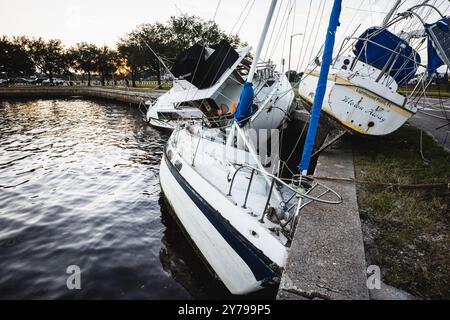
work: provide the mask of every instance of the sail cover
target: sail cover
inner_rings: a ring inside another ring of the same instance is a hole
[[[171,73],[177,78],[181,77],[194,85],[200,89],[208,88],[212,86],[218,81],[225,71],[235,63],[239,57],[239,55],[231,46],[227,41],[223,40],[219,43],[210,47],[214,50],[212,54],[208,56],[206,48],[200,44],[196,44],[177,55],[174,64],[171,69]]]
[[[427,44],[428,64],[427,68],[428,74],[433,75],[439,67],[445,64],[450,67],[450,42],[449,17],[445,17],[432,24],[425,25],[427,34],[429,35]]]
[[[198,44],[196,44],[191,47],[178,54],[174,63],[171,69],[171,72],[175,77],[180,78],[180,77],[192,83],[192,79],[196,68],[202,70],[204,66],[205,62],[205,53],[204,47]]]
[[[252,83],[246,82],[242,91],[241,92],[240,99],[234,114],[236,121],[238,121],[240,126],[243,127],[249,120],[253,110],[252,109],[254,96],[254,92]]]
[[[404,40],[387,30],[379,27],[373,27],[366,30],[359,38],[353,50],[353,52],[358,59],[381,70],[382,70],[388,62],[390,64],[386,70],[390,70],[389,75],[394,78],[399,85],[405,84],[415,76],[418,65],[421,61],[420,55]],[[393,55],[393,51],[398,53]]]

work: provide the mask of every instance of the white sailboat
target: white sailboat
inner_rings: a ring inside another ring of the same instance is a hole
[[[253,139],[251,129],[273,129],[281,125],[283,112],[277,111],[281,116],[269,115],[276,110],[275,105],[287,94],[281,90],[268,94],[265,99],[259,99],[257,90],[253,91],[252,82],[257,88],[263,74],[257,74],[257,64],[277,1],[272,0],[253,62],[240,97],[232,127],[213,128],[204,123],[184,123],[175,128],[167,143],[160,168],[160,179],[161,187],[178,223],[214,273],[233,294],[246,294],[278,281],[285,264],[292,234],[301,208],[311,201],[322,201],[328,203],[341,203],[341,198],[336,192],[319,183],[305,184],[296,178],[285,181],[277,176],[279,158],[275,156],[276,143],[271,143],[272,153],[269,161],[262,154],[262,145],[268,138]],[[280,107],[285,110],[292,101],[289,97]],[[277,141],[272,133],[269,137]],[[255,141],[260,143],[258,148]]]
[[[403,94],[399,92],[399,86],[405,85],[412,79],[416,77],[417,71],[420,67],[427,69],[426,65],[422,64],[418,49],[411,46],[410,39],[396,35],[387,29],[407,19],[419,19],[425,28],[425,21],[415,12],[423,6],[432,6],[425,4],[412,7],[405,12],[393,16],[401,1],[396,0],[395,5],[386,17],[382,26],[369,28],[360,37],[347,37],[342,44],[341,49],[352,47],[353,55],[340,53],[335,57],[328,76],[327,88],[322,111],[331,118],[335,120],[346,129],[353,133],[378,136],[388,134],[396,130],[418,111],[416,102],[412,102]],[[319,75],[320,61],[309,64],[300,82],[298,91],[302,100],[308,106],[312,105]],[[423,38],[428,34],[422,33]]]
[[[247,47],[235,50],[225,41],[221,43],[211,48],[201,46],[197,44],[183,52],[179,54],[171,71],[175,77],[172,88],[153,102],[149,102],[146,118],[149,124],[158,128],[173,130],[177,123],[182,121],[203,120],[207,122],[212,118],[214,122],[218,118],[231,117],[238,102],[242,87],[248,76],[249,62],[245,59],[252,47]],[[287,114],[294,98],[292,87],[286,76],[275,71],[273,63],[258,63],[258,74],[260,75],[254,85],[257,96],[257,100],[272,104],[274,108],[283,112],[262,113],[258,119],[259,127],[271,127]],[[272,96],[277,96],[277,100],[273,102]]]

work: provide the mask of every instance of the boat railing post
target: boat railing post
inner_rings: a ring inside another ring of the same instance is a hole
[[[246,209],[246,204],[247,202],[250,189],[254,175],[255,169],[252,169],[250,178],[247,189],[245,198],[244,203],[242,206],[242,208]]]
[[[226,195],[230,196],[232,195],[231,193],[234,182],[236,175],[238,172],[239,171],[243,168],[245,167],[243,166],[242,166],[235,170],[235,171],[231,180],[228,194]]]
[[[199,147],[202,137],[203,138],[203,134],[202,132],[202,136],[201,135],[198,139],[198,141],[195,152],[193,156],[192,163],[191,165],[194,167],[195,165],[195,160]]]
[[[259,222],[264,223],[264,218],[270,203],[271,196],[272,194],[273,188],[275,184],[275,180],[273,177],[272,180],[270,187],[269,192],[264,209],[260,220],[259,221]]]
[[[401,50],[401,43],[399,43],[391,54],[383,68],[375,81],[378,82],[380,81],[383,76],[384,76],[387,78],[389,75],[389,71],[394,65],[397,58],[400,54]]]

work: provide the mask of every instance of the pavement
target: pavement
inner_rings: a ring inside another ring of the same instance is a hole
[[[450,151],[450,98],[431,98],[423,98],[419,101],[418,106],[419,110],[408,122],[418,128],[422,129],[431,136],[448,151]]]
[[[286,266],[281,279],[277,299],[288,300],[308,299],[357,300],[365,300],[370,298],[366,283],[366,263],[362,233],[356,194],[356,188],[354,184],[340,181],[326,181],[324,184],[341,194],[343,201],[340,205],[333,205],[315,202],[308,205],[301,211],[299,221],[295,232]],[[353,156],[351,146],[341,141],[323,152],[319,158],[314,176],[332,176],[346,178],[354,178]]]

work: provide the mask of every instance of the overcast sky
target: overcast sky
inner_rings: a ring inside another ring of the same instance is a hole
[[[236,25],[234,32],[238,31],[241,38],[252,46],[256,46],[270,0],[125,0],[16,0],[12,1],[0,0],[0,34],[37,36],[60,39],[69,46],[82,41],[90,42],[100,45],[105,44],[114,47],[118,39],[141,23],[164,22],[172,16],[182,13],[194,14],[206,19],[212,19],[217,9],[215,20],[227,33]],[[299,63],[299,58],[302,45],[307,57],[319,49],[323,42],[328,18],[333,1],[325,0],[323,14],[320,0],[296,0],[288,19],[288,12],[293,0],[279,0],[277,4],[280,8],[275,31],[268,49],[263,50],[264,55],[271,58],[279,65],[283,56],[288,61],[289,35],[293,33],[304,33],[310,2],[312,2],[306,37],[299,36],[293,37],[292,62],[293,70]],[[361,33],[366,27],[380,24],[385,14],[393,4],[394,0],[343,0],[343,10],[341,16],[341,26],[338,31],[338,41],[344,34],[350,35],[360,23],[361,25],[357,33]],[[430,3],[435,3],[449,14],[449,0],[431,0]],[[288,32],[278,32],[279,24],[289,23]],[[414,5],[419,0],[405,0],[404,8]],[[242,11],[241,19],[236,23]],[[274,21],[277,14],[278,8],[275,12]],[[308,50],[305,50],[309,39]]]

